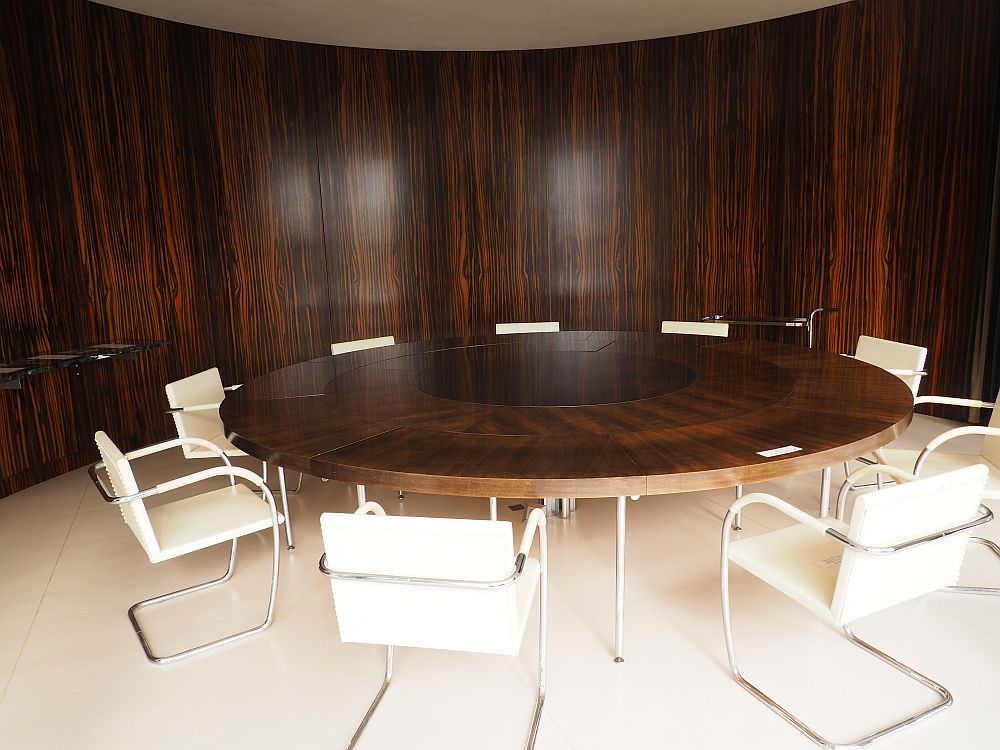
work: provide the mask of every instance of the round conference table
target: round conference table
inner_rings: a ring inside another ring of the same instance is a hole
[[[900,436],[912,417],[912,393],[900,379],[879,368],[836,354],[778,343],[637,332],[569,331],[562,332],[479,336],[403,344],[314,359],[263,375],[228,396],[219,410],[231,442],[256,458],[289,469],[355,484],[468,497],[541,498],[613,497],[618,499],[616,657],[621,660],[624,592],[624,526],[626,499],[740,485],[823,469],[822,511],[828,511],[830,466],[864,455]]]

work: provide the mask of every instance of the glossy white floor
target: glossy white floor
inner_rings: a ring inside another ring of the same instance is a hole
[[[291,505],[297,549],[283,553],[276,619],[268,632],[178,664],[160,668],[146,662],[125,614],[131,602],[215,576],[224,569],[227,551],[221,547],[155,566],[149,564],[115,508],[104,505],[82,469],[0,501],[0,681],[0,748],[335,748],[345,746],[381,680],[382,648],[340,644],[327,580],[316,569],[321,550],[317,518],[325,510],[349,511],[356,506],[352,488],[308,477]],[[732,490],[642,499],[629,505],[626,662],[613,664],[614,504],[608,500],[581,500],[574,519],[550,522],[551,569],[549,691],[538,744],[539,750],[633,747],[804,749],[813,745],[737,686],[727,671],[719,613],[718,556],[721,519]],[[746,674],[834,739],[848,739],[930,703],[934,697],[848,643],[834,630],[739,570],[734,573],[734,607],[741,664]],[[531,624],[520,659],[400,649],[393,684],[359,748],[519,748],[526,733],[534,696],[536,630]],[[997,744],[995,671],[1000,662],[1000,598],[935,594],[857,622],[857,634],[948,686],[956,696],[953,708],[882,744],[887,748],[988,748]],[[265,604],[268,544],[265,531],[241,545],[234,581],[181,603],[170,603],[146,614],[154,648],[168,649],[215,637],[228,626],[255,621]],[[410,495],[404,508],[407,514],[487,516],[487,501]],[[814,513],[818,506],[818,474],[754,487],[777,494]],[[140,484],[193,470],[178,453],[141,464]],[[1000,566],[981,549],[973,548],[963,580],[1000,583]],[[920,444],[949,424],[919,416],[902,442]],[[766,509],[750,511],[744,534],[785,525],[783,517]],[[394,492],[371,490],[370,496],[398,513]],[[521,514],[504,510],[519,535]]]

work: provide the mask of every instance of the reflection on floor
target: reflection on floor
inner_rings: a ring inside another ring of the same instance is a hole
[[[353,488],[307,477],[301,492],[291,500],[297,549],[283,553],[276,620],[268,632],[173,666],[148,665],[125,615],[130,603],[219,574],[226,566],[225,546],[151,566],[115,508],[105,506],[81,469],[0,501],[0,748],[343,748],[381,681],[382,648],[340,644],[327,580],[318,572],[320,512],[355,508]],[[813,746],[734,683],[726,670],[718,590],[718,554],[721,519],[733,490],[644,498],[629,505],[625,664],[613,664],[614,503],[605,499],[581,500],[574,518],[550,523],[551,568],[549,690],[538,750],[662,747],[794,750]],[[829,736],[847,739],[928,703],[933,697],[845,642],[836,632],[748,575],[734,573],[736,633],[744,672]],[[533,703],[535,632],[530,624],[520,659],[400,648],[394,682],[359,748],[517,748],[524,740]],[[857,622],[857,634],[943,683],[956,695],[953,708],[881,745],[909,750],[996,746],[994,669],[1000,662],[1000,598],[935,594]],[[264,609],[268,570],[266,531],[242,543],[233,582],[147,614],[153,648],[164,650],[213,637],[230,625],[253,622]],[[487,516],[487,501],[408,494],[404,511],[411,515]],[[757,486],[814,513],[818,507],[819,474]],[[183,461],[179,451],[141,464],[140,485],[204,467]],[[972,548],[963,580],[1000,582],[1000,570],[981,548]],[[919,416],[900,443],[918,446],[951,424]],[[745,535],[787,523],[775,511],[753,509],[744,521]],[[372,489],[368,497],[399,513],[395,491]],[[522,514],[504,509],[501,516],[520,524]]]

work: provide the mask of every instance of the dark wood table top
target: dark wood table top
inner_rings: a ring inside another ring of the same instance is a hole
[[[650,495],[732,486],[808,472],[860,456],[897,438],[911,421],[913,397],[904,382],[879,368],[828,352],[777,343],[630,332],[571,332],[486,336],[412,343],[317,359],[272,372],[243,386],[225,399],[220,411],[230,440],[251,455],[286,468],[347,482],[443,494],[515,498]],[[767,459],[757,452],[791,445],[801,450]]]

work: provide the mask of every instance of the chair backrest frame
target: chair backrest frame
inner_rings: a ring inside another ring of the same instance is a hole
[[[915,397],[918,393],[927,355],[927,348],[890,340],[863,335],[858,338],[854,359],[885,369],[907,371],[915,374],[898,374],[897,376],[906,383]]]
[[[97,431],[94,437],[107,473],[115,493],[119,498],[139,493],[139,488],[129,461],[123,453],[105,432]],[[142,498],[117,504],[125,521],[152,562],[159,554],[160,548]]]
[[[212,404],[220,404],[226,396],[221,376],[216,366],[166,385],[165,390],[170,407],[175,410],[185,407]],[[217,408],[191,412],[174,411],[172,415],[179,438],[194,437],[212,441],[224,433],[224,427]],[[186,457],[192,457],[198,450],[195,446],[184,445],[182,449]]]
[[[501,582],[510,578],[515,559],[511,523],[504,521],[325,513],[321,517],[326,566],[338,574],[330,580],[342,641],[507,654],[518,653],[525,621],[515,615],[523,592],[516,586],[484,587],[473,582]],[[416,585],[378,580],[386,576],[436,580],[446,585]],[[530,560],[524,571],[537,582],[537,562]],[[352,573],[362,578],[373,575],[376,580],[344,579]]]
[[[976,516],[988,473],[985,465],[975,465],[929,478],[896,485],[857,497],[847,536],[852,542],[863,547],[887,548],[960,526]],[[838,624],[848,623],[865,615],[954,584],[958,578],[970,534],[967,529],[915,547],[886,555],[875,555],[847,547],[844,551],[831,606],[832,615]]]

